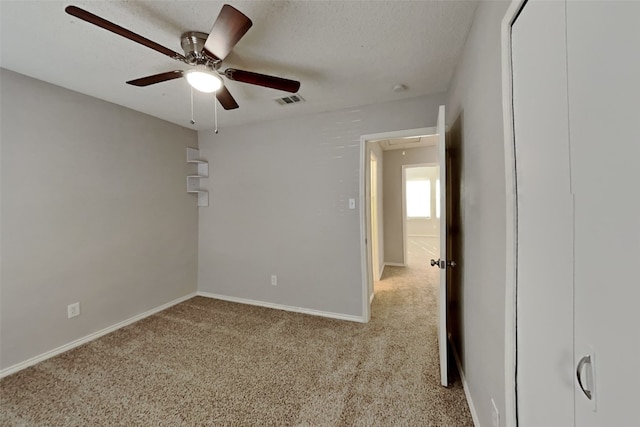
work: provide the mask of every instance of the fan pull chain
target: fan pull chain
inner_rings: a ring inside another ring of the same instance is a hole
[[[218,123],[217,110],[217,106],[218,104],[217,99],[214,99],[214,108],[215,126],[215,131],[214,129],[215,134],[218,134]]]
[[[195,123],[194,116],[194,112],[193,93],[193,89],[194,88],[190,87],[190,92],[191,110],[191,118],[190,122],[193,126]]]

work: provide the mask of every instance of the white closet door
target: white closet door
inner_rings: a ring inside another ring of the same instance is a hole
[[[513,96],[517,189],[518,236],[517,295],[517,357],[518,419],[520,427],[571,426],[574,421],[573,404],[573,201],[571,193],[567,101],[566,47],[565,40],[565,5],[561,2],[528,1],[512,27],[512,50]]]
[[[575,364],[590,353],[592,362],[583,364],[582,375],[583,386],[593,395],[590,401],[575,380],[576,426],[640,426],[640,130],[640,1],[575,2],[569,1],[567,5],[567,34],[570,138],[572,167],[572,178],[575,202]]]

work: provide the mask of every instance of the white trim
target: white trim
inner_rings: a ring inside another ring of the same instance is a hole
[[[502,61],[502,93],[504,136],[506,211],[506,247],[505,320],[505,346],[504,350],[505,366],[505,426],[510,427],[517,427],[517,400],[516,395],[517,383],[516,378],[517,358],[517,224],[516,173],[512,103],[513,101],[512,86],[511,31],[512,25],[527,0],[512,0],[510,5],[503,19],[501,27]]]
[[[368,205],[366,208],[369,215],[369,230],[367,240],[371,242],[369,246],[369,252],[371,256],[371,268],[374,276],[372,282],[369,284],[372,294],[374,290],[374,282],[380,280],[382,269],[380,261],[380,255],[384,250],[380,244],[381,238],[380,234],[381,214],[378,209],[379,205],[379,200],[383,200],[380,196],[382,184],[378,179],[381,173],[382,160],[373,150],[365,148],[365,152],[369,151],[369,176],[365,178],[369,184],[369,196]],[[375,197],[376,203],[373,207],[374,196],[371,183],[374,179],[376,183],[376,188]],[[373,171],[370,166],[376,163],[376,174],[374,178]],[[375,210],[376,227],[374,227],[373,219]],[[369,145],[377,145],[379,148],[379,144],[373,142]],[[378,266],[377,272],[373,267]],[[374,234],[376,235],[375,244],[374,243]],[[377,257],[374,256],[374,252],[377,252]]]
[[[385,262],[384,265],[385,266],[402,267],[406,267],[406,264],[402,263],[389,262]]]
[[[481,425],[470,393],[468,384],[456,349],[452,341],[451,335],[449,334],[448,338],[460,377],[465,395],[472,418],[473,422],[476,427],[480,427]]]
[[[0,378],[2,378],[60,354],[84,344],[136,322],[196,296],[196,291],[189,294],[166,303],[142,313],[83,337],[46,352],[22,362],[15,364],[0,371]]]
[[[409,237],[430,237],[437,238],[440,236],[433,234],[410,234],[406,236]]]
[[[370,299],[370,305],[373,302],[375,294],[375,292],[373,292],[372,294],[371,292]]]
[[[373,214],[372,205],[372,185],[371,187],[372,173],[371,167],[374,158],[378,160],[378,156],[370,148],[369,142],[365,140],[365,148],[364,152],[365,160],[365,166],[364,170],[365,176],[364,191],[365,199],[364,211],[365,223],[366,243],[367,277],[367,284],[369,295],[369,301],[368,306],[370,312],[370,294],[374,289],[374,282],[379,280],[378,273],[374,271],[374,256],[373,223],[372,218]],[[377,262],[379,263],[379,257]]]
[[[369,283],[372,279],[369,271],[368,262],[367,228],[366,223],[366,194],[365,190],[366,182],[366,161],[367,163],[366,149],[367,141],[361,136],[360,146],[359,196],[360,234],[361,260],[362,294],[362,320],[365,324],[370,320]]]
[[[293,312],[329,318],[356,322],[363,323],[367,323],[363,317],[317,310],[307,308],[290,306],[273,303],[254,300],[236,297],[221,295],[202,291],[198,291],[197,294],[199,296],[226,301],[256,306]],[[369,297],[367,293],[367,304],[369,300]]]
[[[437,130],[435,126],[427,127],[412,129],[401,130],[371,134],[361,136],[361,140],[377,140],[392,139],[412,137],[419,136],[428,136],[437,134]]]
[[[406,213],[406,165],[402,165],[401,178],[401,199],[402,221],[402,233],[403,255],[403,263],[407,264],[407,229],[406,220],[407,222]]]

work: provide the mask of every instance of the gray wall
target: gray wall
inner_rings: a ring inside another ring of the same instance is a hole
[[[149,116],[2,69],[0,77],[1,93],[1,185],[2,189],[1,226],[1,340],[0,367],[6,368],[195,291],[197,266],[197,201],[186,193],[186,174],[185,147],[197,145],[197,133]],[[80,301],[81,316],[67,320],[67,304]]]
[[[461,203],[463,249],[462,306],[462,363],[471,396],[481,425],[492,426],[491,401],[493,397],[501,414],[505,414],[505,368],[504,363],[505,307],[505,263],[506,245],[504,144],[501,96],[501,22],[509,2],[481,2],[450,89],[447,105],[447,124],[451,125],[462,114],[461,140],[463,153]]]
[[[210,163],[210,178],[202,183],[210,191],[211,207],[200,210],[198,290],[216,294],[354,316],[362,316],[362,290],[359,205],[355,210],[348,209],[348,198],[359,198],[360,135],[431,126],[436,122],[438,106],[445,101],[444,94],[431,97],[421,97],[400,101],[353,108],[296,118],[222,129],[217,136],[212,132],[199,132],[200,155]],[[270,286],[271,274],[278,274],[278,286]],[[385,200],[390,194],[384,189]]]
[[[385,263],[404,264],[403,229],[402,194],[402,166],[406,165],[426,163],[437,163],[437,147],[421,147],[402,150],[390,150],[384,152],[384,172],[383,176],[384,184],[383,188],[384,196],[384,229]],[[434,121],[426,123],[426,127],[434,126],[437,119],[437,112]]]

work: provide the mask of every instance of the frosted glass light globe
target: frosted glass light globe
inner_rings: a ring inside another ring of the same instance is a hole
[[[207,93],[211,93],[216,91],[222,87],[222,81],[220,77],[210,72],[194,69],[185,72],[185,77],[190,85],[195,89],[201,92]]]

